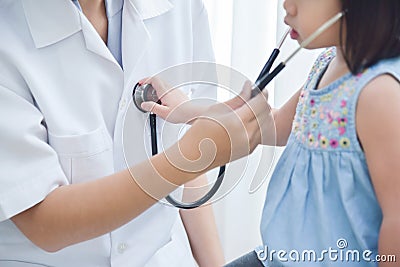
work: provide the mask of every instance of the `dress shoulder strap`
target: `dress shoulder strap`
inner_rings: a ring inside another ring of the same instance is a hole
[[[336,49],[337,48],[333,47],[332,48],[328,48],[323,51],[317,58],[314,63],[308,75],[307,81],[306,81],[304,86],[304,90],[313,90],[318,82],[318,81],[325,71],[325,70],[329,64],[336,55]]]

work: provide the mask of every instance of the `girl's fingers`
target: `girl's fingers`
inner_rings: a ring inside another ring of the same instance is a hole
[[[152,77],[146,77],[138,81],[138,82],[140,85],[145,83],[149,83],[149,82],[151,78]]]
[[[156,76],[152,76],[154,77],[147,77],[142,79],[137,83],[142,84],[150,84],[156,90],[157,96],[161,99],[167,92],[168,94],[168,86],[160,79]]]
[[[165,106],[157,104],[157,103],[150,101],[146,101],[148,102],[143,102],[140,107],[148,112],[151,112],[156,114],[156,115],[164,119],[168,116],[169,108]]]

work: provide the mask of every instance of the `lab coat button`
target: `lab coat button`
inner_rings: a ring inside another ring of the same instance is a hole
[[[124,98],[122,101],[121,99],[120,106],[120,110],[123,110],[125,108],[126,104],[126,100]]]
[[[121,254],[123,254],[127,248],[127,244],[125,243],[120,243],[117,248],[118,252]]]

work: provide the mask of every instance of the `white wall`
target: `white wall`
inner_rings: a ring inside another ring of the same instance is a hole
[[[232,67],[254,81],[262,67],[269,51],[273,48],[275,42],[276,12],[265,12],[271,9],[276,10],[276,5],[273,1],[255,0],[251,1],[241,0],[205,0],[208,9],[217,62]],[[246,174],[232,192],[215,204],[215,211],[220,235],[226,258],[229,261],[249,251],[261,243],[259,232],[259,224],[266,188],[266,184],[254,194],[248,194],[249,186],[261,157],[262,153],[258,151],[252,155],[248,164]],[[230,171],[226,176],[226,180],[235,180],[242,169],[244,159],[229,166]],[[225,93],[219,95],[223,98],[227,97]],[[271,153],[267,153],[264,157],[270,157]],[[267,32],[273,32],[272,36]],[[266,17],[265,13],[271,14]]]

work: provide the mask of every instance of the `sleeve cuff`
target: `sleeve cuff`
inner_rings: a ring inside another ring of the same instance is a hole
[[[38,176],[33,177],[25,182],[8,190],[4,193],[0,195],[0,222],[4,221],[28,209],[41,202],[52,191],[60,186],[68,184],[68,182],[59,164],[55,164],[54,167]]]

